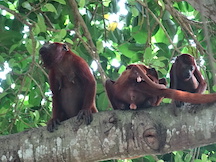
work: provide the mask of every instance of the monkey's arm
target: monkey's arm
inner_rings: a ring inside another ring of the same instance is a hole
[[[207,86],[207,84],[202,75],[201,76],[201,72],[197,69],[197,66],[194,72],[194,75],[199,83],[199,84],[195,92],[196,93],[202,93],[206,90]]]
[[[60,92],[61,86],[61,81],[59,80],[57,80],[56,76],[55,78],[55,74],[54,70],[50,70],[49,75],[50,88],[52,92],[53,96],[52,97],[52,118],[48,121],[47,126],[47,130],[51,132],[52,132],[58,127],[56,126],[60,124],[60,121],[65,120],[61,118],[64,116],[65,116],[63,111],[61,110],[61,106],[59,102],[59,96],[58,96]]]
[[[90,124],[93,119],[92,114],[93,113],[98,112],[97,108],[95,106],[96,85],[96,82],[93,75],[92,75],[88,65],[84,60],[79,58],[79,57],[74,56],[74,61],[76,69],[76,76],[79,77],[80,82],[83,87],[84,92],[83,93],[83,105],[78,114],[77,117],[78,120],[82,119],[85,120],[86,124]]]

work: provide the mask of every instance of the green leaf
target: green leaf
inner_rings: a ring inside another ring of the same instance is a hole
[[[32,8],[29,2],[27,1],[26,1],[22,3],[22,7],[28,9],[28,10],[32,10]]]
[[[66,5],[66,4],[65,0],[52,0],[55,1],[61,4]]]
[[[148,34],[146,33],[148,32],[143,30],[145,29],[141,29],[140,26],[137,26],[133,28],[132,31],[132,36],[135,40],[136,42],[142,44],[146,43]]]
[[[67,32],[65,29],[61,29],[60,33],[59,34],[61,39],[62,37],[62,39],[66,36]]]
[[[201,158],[203,162],[208,162],[208,156],[206,154],[202,154]]]
[[[37,23],[36,23],[34,27],[33,26],[33,31],[34,35],[38,35],[40,32],[40,28]]]
[[[9,93],[3,92],[1,93],[0,94],[0,99],[7,95]],[[1,112],[2,112],[2,111],[1,110]]]
[[[112,0],[104,0],[102,1],[104,6],[107,7],[109,7],[109,5],[111,1]]]
[[[163,101],[163,103],[171,103],[173,101],[171,99],[165,98],[161,101]]]
[[[192,162],[205,162],[207,161],[203,161],[199,159],[196,159]]]
[[[9,53],[13,52],[15,48],[16,49],[19,45],[20,44],[13,44],[10,48]]]
[[[100,40],[96,42],[96,46],[98,54],[99,53],[103,53],[104,47],[103,46],[103,42]]]
[[[181,151],[177,151],[175,152],[174,161],[177,162],[185,162],[182,160],[183,152]]]
[[[40,32],[46,32],[46,26],[44,18],[41,14],[38,14],[37,16],[38,22],[38,26],[40,30]]]
[[[215,93],[216,91],[216,86],[215,84],[212,88]]]
[[[40,115],[38,111],[36,110],[34,113],[35,117],[35,121],[38,121],[40,117]]]
[[[79,0],[79,5],[82,9],[85,5],[86,1],[84,0]]]
[[[123,64],[119,69],[118,73],[119,71],[120,75],[126,68]]]
[[[34,88],[36,89],[32,89],[30,92],[29,97],[29,104],[33,105],[34,106],[40,106],[40,105],[42,98],[40,95],[37,94],[40,94],[39,88]]]
[[[149,47],[147,47],[144,54],[144,59],[145,61],[149,60],[153,58],[152,53],[152,49]]]
[[[73,41],[69,38],[65,38],[65,41],[68,43],[73,44]]]
[[[27,39],[26,45],[25,43],[26,48],[30,55],[31,54],[32,54],[33,51],[32,46],[32,40],[30,38],[28,41]]]
[[[161,6],[163,11],[165,10],[165,5],[163,1],[164,0],[158,0],[158,4]]]
[[[158,69],[158,72],[162,73],[163,76],[166,76],[168,74],[167,70],[163,69],[165,68],[162,68]],[[157,67],[157,66],[158,65],[154,66]],[[162,67],[164,67],[163,65]]]
[[[53,12],[57,14],[57,10],[56,9],[51,3],[48,3],[44,5],[42,9],[42,11]]]
[[[8,61],[9,66],[12,68],[17,65],[16,61],[12,58]]]
[[[166,30],[170,37],[171,38],[173,39],[177,32],[177,26],[176,25],[172,20],[168,19],[169,20],[163,20],[162,22]]]
[[[9,72],[7,75],[6,73],[6,81],[8,85],[11,85],[12,84],[12,80],[11,75]]]
[[[129,43],[125,43],[125,44],[118,46],[119,51],[124,55],[129,58],[132,58],[135,54],[135,52],[130,50],[129,49]]]
[[[133,17],[137,17],[139,14],[139,12],[136,7],[132,7],[131,10],[132,15]]]
[[[104,87],[103,84],[99,83],[97,85],[97,94],[100,93],[102,93],[104,91]]]
[[[169,39],[167,37],[162,29],[163,28],[159,28],[158,32],[156,33],[154,37],[158,44],[159,43],[166,43],[164,44],[170,45]]]
[[[105,92],[104,92],[100,94],[97,100],[97,107],[101,108],[99,109],[102,110],[106,110],[108,108],[108,104],[109,104],[107,96]]]
[[[161,68],[165,67],[165,66],[164,62],[161,61],[157,59],[156,58],[153,62],[153,65],[156,67],[161,67]]]
[[[184,160],[184,162],[191,162],[192,158],[192,155],[188,153],[185,157]]]
[[[0,64],[3,64],[5,62],[4,58],[0,55]]]
[[[12,40],[18,40],[22,39],[23,35],[22,37],[21,32],[19,32],[11,30],[5,30],[1,31],[0,29],[0,36],[1,34],[0,38],[0,42],[3,43],[7,42],[7,41],[11,43],[12,43]],[[8,43],[7,45],[9,45]]]

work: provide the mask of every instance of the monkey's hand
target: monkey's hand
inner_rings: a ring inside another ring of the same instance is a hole
[[[59,129],[57,128],[59,124],[60,126],[60,120],[58,119],[53,118],[49,120],[47,124],[47,130],[50,132],[54,132],[52,131]]]
[[[85,121],[86,125],[88,125],[92,122],[93,118],[91,109],[84,109],[80,110],[77,116],[77,119],[78,121],[83,120]]]

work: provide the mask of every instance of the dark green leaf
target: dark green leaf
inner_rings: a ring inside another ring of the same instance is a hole
[[[32,8],[29,2],[27,1],[26,1],[22,3],[22,7],[28,9],[28,10],[32,10]]]

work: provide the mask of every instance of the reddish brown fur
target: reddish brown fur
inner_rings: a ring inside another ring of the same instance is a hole
[[[51,43],[53,44],[48,44],[44,46],[40,49],[40,54],[45,67],[49,70],[49,78],[50,88],[53,94],[53,98],[52,103],[53,104],[52,117],[48,122],[47,127],[48,131],[52,132],[60,122],[75,116],[77,115],[77,120],[84,119],[88,125],[92,120],[92,113],[97,112],[97,108],[95,106],[96,83],[94,77],[90,71],[89,67],[85,60],[80,57],[76,55],[71,51],[68,48],[65,44],[59,43]]]
[[[170,73],[170,88],[180,90],[189,92],[194,93],[203,93],[206,89],[207,85],[200,72],[197,67],[194,57],[188,54],[182,54],[178,56],[177,57],[175,61],[172,66]],[[175,101],[175,105],[178,107],[182,106],[183,104],[183,102]]]
[[[140,64],[131,64],[127,68],[122,74],[116,81],[106,80],[106,88],[108,96],[111,102],[114,109],[130,109],[143,108],[151,106],[156,106],[160,104],[162,98],[169,98],[174,99],[180,101],[192,103],[196,104],[205,103],[216,102],[216,94],[207,94],[207,95],[195,93],[191,93],[183,91],[166,88],[160,85],[154,86],[155,83],[159,84],[166,85],[165,79],[158,79],[158,75],[156,70],[152,69]],[[153,83],[149,84],[148,81],[143,80],[146,76],[150,78]],[[139,77],[143,78],[141,82],[137,82]]]
[[[153,68],[149,68],[141,64],[130,64],[132,65],[128,65],[126,69],[122,74],[116,81],[108,80],[106,82],[106,88],[108,96],[114,109],[134,109],[144,107],[154,106],[158,105],[161,101],[163,97],[158,95],[153,95],[147,91],[143,91],[142,87],[148,86],[149,84],[158,88],[164,89],[166,84],[166,83],[165,79],[158,79],[158,75],[156,70]],[[142,81],[138,82],[137,83],[137,78],[140,76],[142,79]],[[146,81],[145,78],[149,78]],[[145,80],[144,82],[143,79]]]

